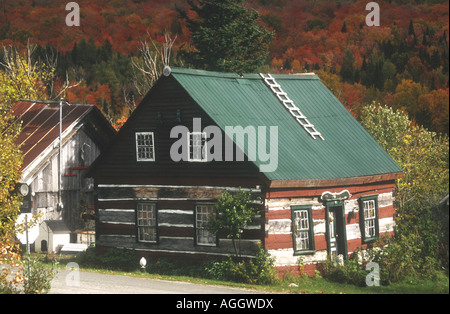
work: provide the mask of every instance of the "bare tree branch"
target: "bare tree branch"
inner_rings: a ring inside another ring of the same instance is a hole
[[[67,72],[66,78],[62,86],[56,90],[54,84],[57,79],[56,74],[56,70],[58,62],[58,55],[52,50],[45,52],[44,60],[36,59],[33,56],[36,50],[37,46],[28,40],[26,50],[26,54],[23,58],[16,46],[3,47],[3,60],[0,60],[0,64],[4,69],[5,74],[19,92],[20,98],[34,98],[38,100],[53,99],[57,99],[69,89],[78,86],[81,82],[81,80],[72,84],[69,80]]]
[[[141,81],[135,73],[134,77],[134,84],[139,94],[144,95],[151,88],[162,73],[162,71],[165,66],[170,66],[171,51],[177,37],[172,39],[169,34],[165,34],[165,43],[160,44],[151,39],[151,35],[148,35],[150,43],[146,39],[139,42],[138,47],[141,57],[141,63],[133,59],[133,65],[143,76],[143,81]]]

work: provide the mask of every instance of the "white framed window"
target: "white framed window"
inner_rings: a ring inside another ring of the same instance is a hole
[[[298,250],[302,250],[309,249],[309,224],[308,211],[306,210],[298,210],[300,211],[295,211],[295,223],[297,248]]]
[[[369,242],[379,237],[378,209],[377,195],[374,197],[365,197],[360,199],[360,220],[361,228],[360,228],[362,236],[364,242]]]
[[[137,218],[138,240],[140,242],[144,242],[157,243],[157,227],[156,208],[156,204],[150,203],[137,203]]]
[[[365,237],[368,238],[372,238],[376,236],[376,230],[375,226],[376,214],[375,200],[366,200],[368,201],[363,201],[364,207],[364,217],[365,233]]]
[[[215,206],[211,204],[196,205],[196,219],[195,223],[196,233],[196,244],[206,246],[217,246],[217,239],[216,235],[208,230],[208,225],[211,220],[215,214]]]
[[[313,224],[312,215],[312,206],[291,206],[292,214],[293,231],[294,253],[297,254],[307,254],[312,253],[315,249]]]
[[[154,133],[152,132],[136,132],[135,134],[136,146],[136,157],[137,161],[141,162],[144,161],[155,161],[155,152],[154,137]]]
[[[188,161],[193,162],[206,162],[207,160],[207,133],[203,132],[190,132],[188,137],[188,142],[189,152]]]

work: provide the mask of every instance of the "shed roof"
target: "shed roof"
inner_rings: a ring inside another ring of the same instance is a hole
[[[170,73],[182,86],[186,91],[217,124],[223,131],[226,126],[255,126],[278,126],[278,143],[269,143],[278,147],[278,166],[275,171],[264,173],[269,180],[276,181],[307,180],[323,180],[388,175],[391,179],[400,176],[402,170],[396,163],[364,129],[320,80],[316,74],[290,75],[272,75],[296,105],[322,135],[324,140],[312,138],[294,118],[258,74],[248,74],[241,76],[234,74],[175,68]],[[255,164],[260,167],[263,163],[256,159]],[[240,147],[247,153],[248,147]]]
[[[67,226],[64,221],[60,220],[46,220],[44,221],[50,229],[54,234],[66,234],[71,232],[69,228]]]
[[[21,132],[16,140],[16,144],[21,147],[23,154],[23,159],[22,170],[26,169],[35,159],[59,137],[59,104],[52,103],[25,101],[18,101],[11,110],[17,120],[22,121],[22,127]],[[92,105],[79,105],[73,106],[63,105],[62,131],[63,133],[73,127],[90,111],[95,107]]]

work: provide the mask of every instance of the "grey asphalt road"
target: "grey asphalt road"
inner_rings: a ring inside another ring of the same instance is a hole
[[[258,294],[263,293],[260,291],[241,289],[229,287],[194,284],[185,282],[179,282],[141,278],[137,278],[119,275],[113,275],[103,274],[81,271],[60,270],[52,281],[50,294],[55,294]]]

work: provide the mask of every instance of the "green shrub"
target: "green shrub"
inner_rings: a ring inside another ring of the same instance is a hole
[[[107,253],[101,255],[96,253],[94,248],[88,248],[85,252],[81,253],[78,257],[78,264],[84,267],[99,268],[112,270],[129,271],[133,271],[139,269],[139,260],[134,250],[122,249],[113,248],[109,249]]]
[[[218,280],[222,280],[253,284],[270,284],[275,283],[278,279],[276,272],[274,269],[274,261],[264,249],[260,247],[256,256],[254,259],[244,259],[229,257],[220,261],[211,261],[205,265],[205,269],[209,277]]]
[[[403,281],[409,278],[414,278],[424,280],[432,278],[442,271],[436,266],[437,256],[423,256],[420,247],[417,243],[424,240],[417,234],[412,233],[409,235],[398,235],[391,237],[386,236],[381,238],[374,247],[368,248],[367,252],[370,260],[379,264],[381,281],[384,284]]]
[[[99,267],[100,261],[100,257],[97,255],[94,247],[90,247],[85,251],[80,253],[77,257],[77,263],[81,266],[89,268],[94,268]]]
[[[365,267],[356,260],[350,260],[345,263],[340,263],[329,259],[325,265],[323,273],[324,278],[334,282],[357,285],[361,287],[366,286],[366,278],[369,272],[365,270]]]
[[[202,265],[191,263],[184,261],[171,261],[167,259],[161,258],[162,259],[149,260],[146,267],[146,270],[148,273],[161,275],[184,276],[189,276],[200,277],[204,276],[204,273]]]
[[[24,294],[46,294],[50,292],[51,286],[51,282],[55,275],[55,268],[56,262],[52,262],[50,267],[48,264],[45,264],[37,257],[33,259],[29,258],[27,259],[29,260],[24,262],[24,274],[25,278],[24,283]]]
[[[105,255],[101,256],[101,261],[103,265],[107,268],[112,269],[126,271],[133,271],[139,269],[139,260],[134,250],[120,249],[110,249]]]

